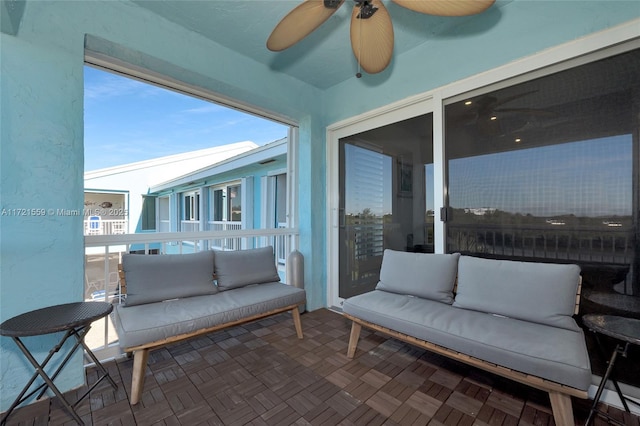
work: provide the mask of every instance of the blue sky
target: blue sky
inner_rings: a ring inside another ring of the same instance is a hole
[[[288,127],[280,124],[195,98],[85,66],[84,129],[85,171],[93,170],[185,152],[249,140],[260,146],[286,136]]]

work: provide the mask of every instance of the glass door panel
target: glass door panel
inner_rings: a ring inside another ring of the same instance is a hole
[[[432,113],[420,116],[344,138],[339,140],[340,173],[339,180],[340,194],[339,217],[339,297],[343,299],[372,290],[377,285],[384,250],[433,252],[433,212],[434,211]]]
[[[579,264],[582,272],[581,314],[596,313],[640,317],[640,258],[639,254],[640,192],[640,49],[631,51],[521,83],[465,98],[458,97],[445,107],[445,147],[448,188],[448,220],[446,224],[446,251],[485,257],[527,261]],[[640,368],[637,362],[619,366],[625,371],[624,382],[640,386]],[[591,355],[597,353],[591,334],[586,333]],[[593,356],[594,373],[601,374],[602,363]]]

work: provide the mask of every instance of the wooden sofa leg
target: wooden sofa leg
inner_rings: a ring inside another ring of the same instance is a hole
[[[575,426],[571,398],[569,395],[556,392],[549,392],[549,396],[556,426]]]
[[[352,320],[352,325],[349,342],[347,356],[348,358],[353,359],[355,355],[360,334],[362,328],[360,324]]]
[[[298,339],[303,339],[303,335],[299,308],[297,305],[296,307],[292,309],[292,315]]]
[[[149,353],[149,349],[144,349],[140,350],[136,350],[134,354],[134,362],[132,376],[132,386],[130,400],[131,405],[137,404],[140,400],[143,389],[146,367]]]

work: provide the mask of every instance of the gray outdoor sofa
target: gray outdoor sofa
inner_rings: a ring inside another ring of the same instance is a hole
[[[191,337],[287,311],[291,311],[298,338],[303,338],[299,307],[306,302],[305,290],[281,283],[275,264],[273,247],[265,248],[234,251],[215,251],[209,250],[191,254],[173,255],[142,255],[124,254],[120,268],[121,292],[126,295],[123,304],[115,306],[111,316],[119,338],[119,345],[125,352],[134,354],[134,362],[130,400],[131,404],[138,403],[143,389],[145,372],[149,351]]]
[[[556,424],[560,426],[574,425],[571,397],[586,398],[591,381],[591,370],[583,332],[572,317],[576,313],[580,287],[580,268],[576,265],[547,264],[484,259],[456,254],[420,254],[385,250],[379,281],[374,291],[349,298],[344,302],[344,315],[353,321],[348,351],[348,358],[354,358],[362,325],[369,328],[432,351],[548,392]]]

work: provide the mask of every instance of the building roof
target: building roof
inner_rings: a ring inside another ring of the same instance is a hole
[[[287,154],[288,138],[283,138],[278,140],[239,154],[216,163],[160,183],[151,187],[149,192],[154,193],[161,192],[171,188],[202,180],[216,175],[249,165],[268,161],[276,157]]]
[[[149,183],[151,184],[160,182],[169,178],[174,178],[199,169],[215,164],[243,153],[260,147],[252,141],[244,141],[235,143],[198,150],[151,159],[85,172],[84,177],[85,181],[95,179],[134,172],[140,172],[148,168],[149,176]]]

